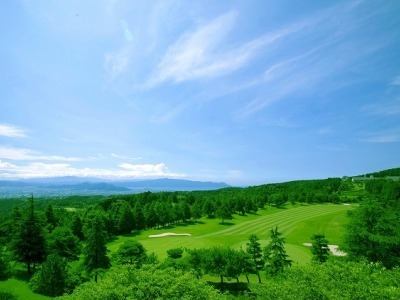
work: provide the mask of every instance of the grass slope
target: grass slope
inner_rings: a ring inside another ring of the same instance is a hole
[[[179,247],[190,248],[203,248],[217,246],[232,247],[238,249],[245,248],[250,234],[256,234],[264,247],[268,242],[270,229],[277,225],[286,238],[286,249],[291,258],[295,263],[302,264],[308,263],[311,258],[310,249],[302,245],[305,242],[309,242],[312,235],[316,233],[324,233],[331,244],[341,244],[341,238],[346,220],[346,215],[351,206],[327,204],[301,206],[285,209],[270,208],[259,212],[259,215],[237,216],[226,225],[221,224],[219,219],[201,219],[197,224],[176,226],[172,228],[167,228],[148,230],[136,235],[122,236],[107,245],[112,252],[117,250],[121,243],[130,238],[134,238],[141,242],[149,252],[155,252],[161,260],[166,257],[166,251],[171,248]],[[190,233],[192,236],[175,236],[156,238],[148,238],[152,234],[158,234],[163,232]]]
[[[27,282],[25,281],[14,278],[12,278],[5,281],[0,281],[0,292],[7,293],[13,295],[14,298],[10,298],[12,299],[28,300],[47,300],[52,298],[34,293],[30,288]],[[9,298],[4,298],[7,299]]]

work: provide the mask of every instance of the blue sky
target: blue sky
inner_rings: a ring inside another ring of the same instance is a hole
[[[63,176],[95,176],[107,178],[154,178],[165,177],[198,180],[223,181],[233,185],[248,185],[290,180],[335,177],[358,174],[400,166],[400,1],[291,1],[273,0],[251,1],[122,1],[116,0],[72,1],[1,1],[0,10],[0,179]]]

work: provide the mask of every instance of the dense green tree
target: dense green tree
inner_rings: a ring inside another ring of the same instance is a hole
[[[185,201],[178,202],[179,208],[181,211],[182,222],[186,222],[191,219],[191,211],[189,203]]]
[[[8,279],[11,274],[10,265],[9,259],[6,256],[3,249],[3,245],[4,244],[0,243],[0,281]]]
[[[190,208],[191,210],[191,215],[192,217],[195,221],[201,218],[202,216],[202,208],[200,202],[196,199],[195,201]]]
[[[275,300],[275,299],[298,300],[306,300],[313,299],[317,300],[340,299],[400,299],[400,291],[399,287],[400,277],[400,269],[386,270],[381,264],[353,262],[338,260],[333,260],[323,264],[311,264],[298,266],[294,266],[284,272],[282,276],[278,276],[271,278],[266,285],[253,285],[251,289],[258,299]]]
[[[68,260],[69,261],[78,259],[78,255],[80,254],[80,249],[79,240],[72,232],[68,227],[62,226],[57,226],[48,236],[48,252],[51,253],[56,254]]]
[[[260,284],[261,282],[261,278],[259,273],[263,268],[265,263],[263,257],[263,251],[259,242],[258,238],[255,234],[251,234],[249,238],[249,242],[247,242],[247,246],[246,250],[250,257],[253,263],[253,269],[252,271],[257,274],[259,282]]]
[[[328,259],[330,252],[328,245],[328,240],[326,239],[324,234],[314,234],[311,238],[312,242],[312,246],[311,250],[313,255],[313,261],[319,262],[320,263],[324,263]]]
[[[203,204],[203,211],[205,215],[207,215],[208,218],[210,218],[214,217],[215,212],[215,208],[211,199],[207,198],[206,198]]]
[[[28,206],[22,217],[21,223],[16,224],[17,228],[13,236],[12,247],[14,254],[16,260],[23,263],[26,263],[28,272],[31,275],[31,266],[44,261],[46,255],[45,246],[45,239],[43,231],[43,226],[35,212],[33,196],[28,202]]]
[[[172,259],[177,259],[182,258],[184,250],[182,249],[184,248],[179,247],[177,248],[172,248],[168,250],[167,251],[167,256]]]
[[[118,219],[117,223],[118,233],[121,234],[127,234],[131,232],[134,228],[134,218],[130,205],[126,202],[124,202],[121,207],[118,213]]]
[[[35,292],[49,296],[59,296],[63,294],[66,283],[66,277],[67,273],[66,268],[66,263],[61,257],[56,254],[50,254],[42,265],[39,271],[35,273],[31,280],[31,287]]]
[[[54,212],[53,207],[51,204],[48,204],[45,209],[46,227],[46,229],[50,232],[58,225],[58,221],[56,217]]]
[[[84,248],[83,254],[84,254],[83,264],[88,272],[89,273],[94,273],[95,282],[97,282],[98,275],[100,269],[106,269],[111,266],[109,258],[107,255],[108,251],[106,247],[106,235],[104,231],[104,225],[101,216],[95,215],[91,221],[88,228],[86,236],[86,244]]]
[[[121,245],[114,256],[119,264],[129,264],[134,265],[137,267],[141,267],[147,258],[146,251],[142,244],[135,240],[131,239],[130,239],[121,244]]]
[[[75,214],[72,220],[71,229],[73,234],[81,241],[85,240],[84,239],[83,226],[81,218],[80,219],[79,215]]]
[[[264,258],[266,270],[267,274],[271,275],[275,275],[283,271],[286,266],[291,266],[292,261],[289,259],[284,246],[286,240],[282,237],[282,233],[278,231],[278,227],[270,229],[270,236],[271,240],[268,245],[264,249]]]
[[[222,202],[219,206],[216,211],[216,216],[220,218],[221,219],[221,223],[223,224],[225,220],[230,220],[233,218],[231,208],[228,202],[229,201],[222,201]]]
[[[143,213],[143,211],[140,205],[138,205],[138,204],[134,206],[133,212],[134,224],[135,224],[134,228],[138,230],[142,230],[146,228],[146,222],[145,217]]]
[[[400,266],[400,231],[399,227],[400,213],[400,201],[397,200],[393,201],[373,199],[365,199],[358,208],[350,213],[350,218],[344,238],[345,244],[344,248],[351,258],[356,259],[366,259],[372,262],[381,262],[385,267],[390,268],[396,266]]]

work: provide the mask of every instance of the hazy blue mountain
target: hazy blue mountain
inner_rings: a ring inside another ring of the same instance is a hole
[[[36,196],[42,196],[82,195],[100,194],[135,193],[147,191],[181,191],[204,190],[212,190],[229,187],[226,183],[220,182],[205,182],[176,179],[172,179],[164,178],[160,179],[138,180],[109,180],[97,178],[62,177],[56,178],[45,178],[18,180],[0,180],[0,197],[12,197],[25,196],[32,193]]]

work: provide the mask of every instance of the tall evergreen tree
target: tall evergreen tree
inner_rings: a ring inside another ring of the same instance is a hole
[[[73,219],[72,221],[71,228],[72,232],[80,241],[84,240],[83,226],[82,223],[81,218],[76,214]]]
[[[315,261],[321,263],[326,262],[329,256],[330,252],[327,239],[326,239],[324,234],[314,234],[311,238],[313,242],[311,250],[313,255],[313,261]]]
[[[45,212],[46,224],[46,229],[50,232],[57,226],[58,222],[56,217],[54,213],[53,206],[50,204],[46,206]]]
[[[84,248],[84,257],[83,264],[87,271],[90,273],[94,272],[94,278],[96,283],[98,277],[99,269],[106,269],[111,266],[109,257],[107,255],[108,251],[106,247],[106,235],[104,231],[104,225],[101,216],[96,215],[89,225],[87,232],[86,239],[86,244]]]
[[[251,234],[249,238],[249,242],[245,245],[247,245],[246,251],[250,256],[253,263],[254,272],[256,273],[258,277],[259,283],[261,283],[261,278],[259,272],[263,269],[265,262],[264,262],[262,250],[261,245],[258,238],[255,234]]]
[[[267,274],[274,275],[284,270],[285,266],[291,266],[292,261],[288,257],[288,256],[284,247],[285,240],[282,236],[282,233],[278,232],[278,228],[276,225],[275,230],[273,227],[270,231],[271,240],[268,245],[264,248],[264,258],[266,269]]]
[[[43,231],[43,226],[40,222],[35,212],[33,196],[32,196],[28,203],[28,207],[24,214],[20,223],[19,223],[13,238],[12,247],[14,254],[16,260],[23,263],[26,263],[28,272],[31,275],[31,266],[44,261],[46,255],[45,246],[45,239]]]
[[[121,208],[119,212],[118,225],[117,223],[118,231],[121,234],[127,234],[131,232],[133,230],[134,226],[134,218],[129,204],[128,203],[124,203]]]

